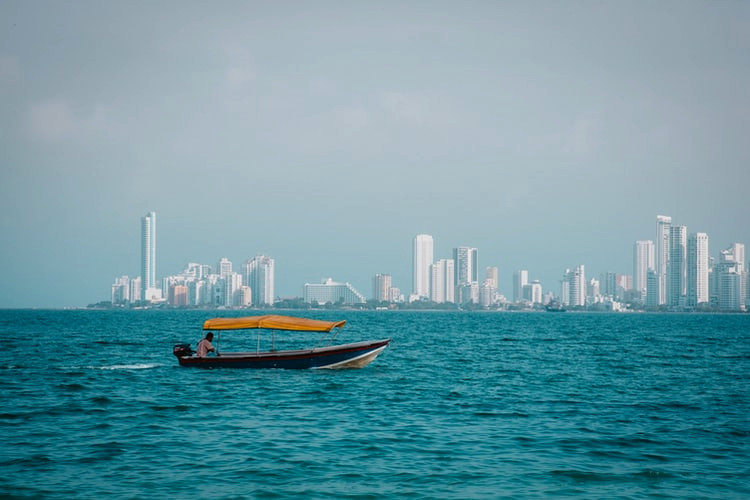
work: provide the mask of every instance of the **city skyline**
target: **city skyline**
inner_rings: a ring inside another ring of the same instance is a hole
[[[373,275],[370,299],[388,302],[431,301],[437,303],[472,304],[491,307],[501,304],[545,304],[557,298],[563,306],[583,307],[609,301],[609,307],[619,311],[621,303],[630,303],[651,308],[662,306],[673,310],[713,305],[723,310],[744,310],[750,296],[750,283],[746,272],[744,244],[736,242],[717,253],[716,259],[710,256],[708,235],[703,232],[687,232],[687,226],[672,224],[671,216],[657,215],[655,236],[666,262],[657,263],[655,246],[652,240],[638,240],[633,243],[632,276],[610,271],[587,275],[584,264],[565,269],[557,289],[536,279],[529,280],[529,269],[514,270],[511,278],[512,298],[500,285],[498,265],[485,266],[485,276],[480,280],[478,249],[464,246],[453,247],[451,259],[435,257],[433,235],[419,234],[412,239],[412,293],[406,298],[388,273]],[[125,274],[114,279],[111,290],[111,305],[166,302],[174,306],[270,306],[280,299],[297,299],[301,295],[275,296],[275,259],[259,254],[242,264],[242,273],[236,272],[232,261],[223,256],[216,266],[189,262],[181,273],[164,276],[157,287],[152,277],[147,279],[153,286],[144,285],[142,275],[131,279]],[[363,303],[369,299],[349,282],[338,282],[329,277],[316,282],[303,284],[302,299],[309,304],[326,302]],[[141,273],[154,273],[156,248],[155,211],[141,218]]]
[[[654,239],[653,214],[670,214],[678,225],[709,234],[711,255],[734,242],[750,243],[747,214],[750,180],[750,96],[749,3],[657,3],[642,1],[588,5],[543,1],[536,3],[415,4],[411,3],[295,4],[293,16],[284,4],[241,3],[229,11],[199,4],[43,2],[0,2],[0,233],[2,237],[0,307],[78,307],[106,297],[114,275],[141,275],[138,219],[150,209],[158,214],[157,274],[179,273],[188,261],[214,263],[223,256],[238,264],[258,254],[276,259],[276,296],[299,295],[301,284],[331,277],[367,292],[376,273],[388,274],[406,296],[412,292],[411,244],[416,233],[433,235],[435,257],[450,258],[458,245],[479,249],[479,279],[487,266],[498,266],[500,287],[508,296],[513,271],[525,268],[548,289],[568,269],[584,264],[586,277],[604,272],[632,274],[633,241]]]

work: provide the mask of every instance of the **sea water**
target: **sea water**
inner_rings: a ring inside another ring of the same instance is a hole
[[[179,367],[171,351],[174,343],[199,341],[202,321],[213,316],[248,314],[235,311],[0,311],[0,498],[463,498],[538,497],[639,498],[668,497],[750,498],[750,315],[333,311],[309,313],[314,318],[348,321],[338,340],[351,341],[392,337],[392,344],[370,366],[355,370],[207,370]],[[257,339],[254,333],[224,332],[219,349],[256,349]]]

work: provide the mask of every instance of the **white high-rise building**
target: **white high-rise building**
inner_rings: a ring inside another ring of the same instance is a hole
[[[542,286],[539,280],[535,280],[530,283],[525,284],[523,288],[523,299],[528,302],[534,304],[542,304],[542,299],[543,293]]]
[[[674,307],[685,305],[687,292],[687,231],[685,226],[671,226],[670,231],[670,242],[669,261],[667,267],[668,271],[667,302],[668,305]]]
[[[738,243],[734,243],[728,248],[720,252],[719,258],[719,262],[715,264],[714,271],[717,281],[718,303],[720,310],[746,310],[747,277],[745,270],[745,251],[744,244]]]
[[[263,255],[258,255],[247,261],[243,266],[243,275],[244,283],[251,288],[251,296],[253,305],[273,305],[275,298],[275,260],[269,256]]]
[[[647,291],[648,281],[648,270],[655,269],[654,243],[650,240],[640,240],[635,242],[634,246],[633,263],[633,270],[634,288],[639,295],[641,300],[645,300]]]
[[[590,299],[590,302],[596,303],[601,302],[603,298],[601,294],[600,285],[600,281],[594,278],[588,281],[587,291],[587,295]]]
[[[249,286],[243,285],[238,291],[238,302],[241,307],[249,307],[252,303],[252,292]]]
[[[520,302],[523,298],[523,293],[524,287],[528,282],[528,270],[520,270],[513,274],[513,302]]]
[[[431,300],[437,303],[455,303],[454,267],[454,263],[452,259],[441,259],[431,266]]]
[[[160,297],[156,290],[156,214],[152,211],[141,218],[141,298],[144,300],[149,300]]]
[[[648,270],[647,275],[647,291],[645,299],[646,308],[647,307],[654,309],[659,306],[659,285],[659,276],[655,270]]]
[[[444,261],[440,260],[430,267],[431,274],[430,300],[436,303],[445,303],[445,282],[444,267],[440,264]]]
[[[670,239],[671,217],[667,216],[657,215],[657,226],[655,246],[656,253],[655,256],[655,268],[658,278],[659,286],[658,301],[659,305],[667,303],[667,270],[670,254]]]
[[[531,291],[531,302],[537,304],[542,304],[543,291],[542,286],[539,280],[535,280],[530,283]]]
[[[223,278],[225,283],[224,290],[225,295],[224,298],[224,305],[229,306],[235,306],[240,305],[241,300],[240,295],[243,284],[243,276],[239,273],[232,272]]]
[[[222,258],[218,264],[217,267],[218,274],[223,278],[225,278],[231,275],[233,271],[233,265],[230,260],[226,258]]]
[[[490,281],[490,285],[498,289],[499,283],[499,272],[498,267],[494,266],[489,266],[491,267],[486,267],[486,279]]]
[[[379,302],[390,301],[390,291],[392,287],[392,277],[388,274],[376,274],[373,278],[373,299]]]
[[[498,297],[497,288],[494,284],[493,279],[488,277],[483,282],[478,289],[478,303],[484,307],[489,307],[495,304]]]
[[[729,262],[730,261],[735,263],[737,272],[740,274],[745,271],[745,245],[741,243],[733,243],[725,250],[721,253],[727,257],[726,261]]]
[[[453,249],[455,291],[455,298],[457,303],[462,304],[469,302],[478,303],[478,293],[479,289],[478,274],[478,252],[477,248],[467,247],[457,247]]]
[[[130,295],[129,299],[131,303],[139,302],[142,298],[142,280],[140,276],[135,278],[130,281]]]
[[[111,290],[111,301],[112,305],[124,305],[130,301],[130,293],[131,281],[128,276],[123,276],[119,278],[116,278]]]
[[[430,298],[430,282],[431,278],[430,267],[433,263],[434,243],[431,235],[423,234],[418,234],[413,241],[413,295],[419,298]]]
[[[585,277],[585,272],[584,265],[580,265],[574,270],[567,269],[561,284],[561,300],[564,305],[575,306],[586,306],[586,295],[587,283]]]
[[[687,305],[693,307],[703,303],[709,303],[709,252],[708,235],[705,233],[694,233],[689,236],[687,244]]]

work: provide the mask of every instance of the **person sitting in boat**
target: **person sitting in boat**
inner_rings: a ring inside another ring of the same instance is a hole
[[[211,343],[213,339],[213,332],[208,332],[205,337],[197,344],[197,348],[196,357],[204,357],[210,352],[215,352],[215,350]]]

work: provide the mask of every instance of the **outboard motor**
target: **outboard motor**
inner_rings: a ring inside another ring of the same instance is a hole
[[[194,354],[193,350],[191,348],[189,343],[182,343],[180,344],[176,344],[173,348],[173,353],[177,358],[183,357],[190,356]]]

